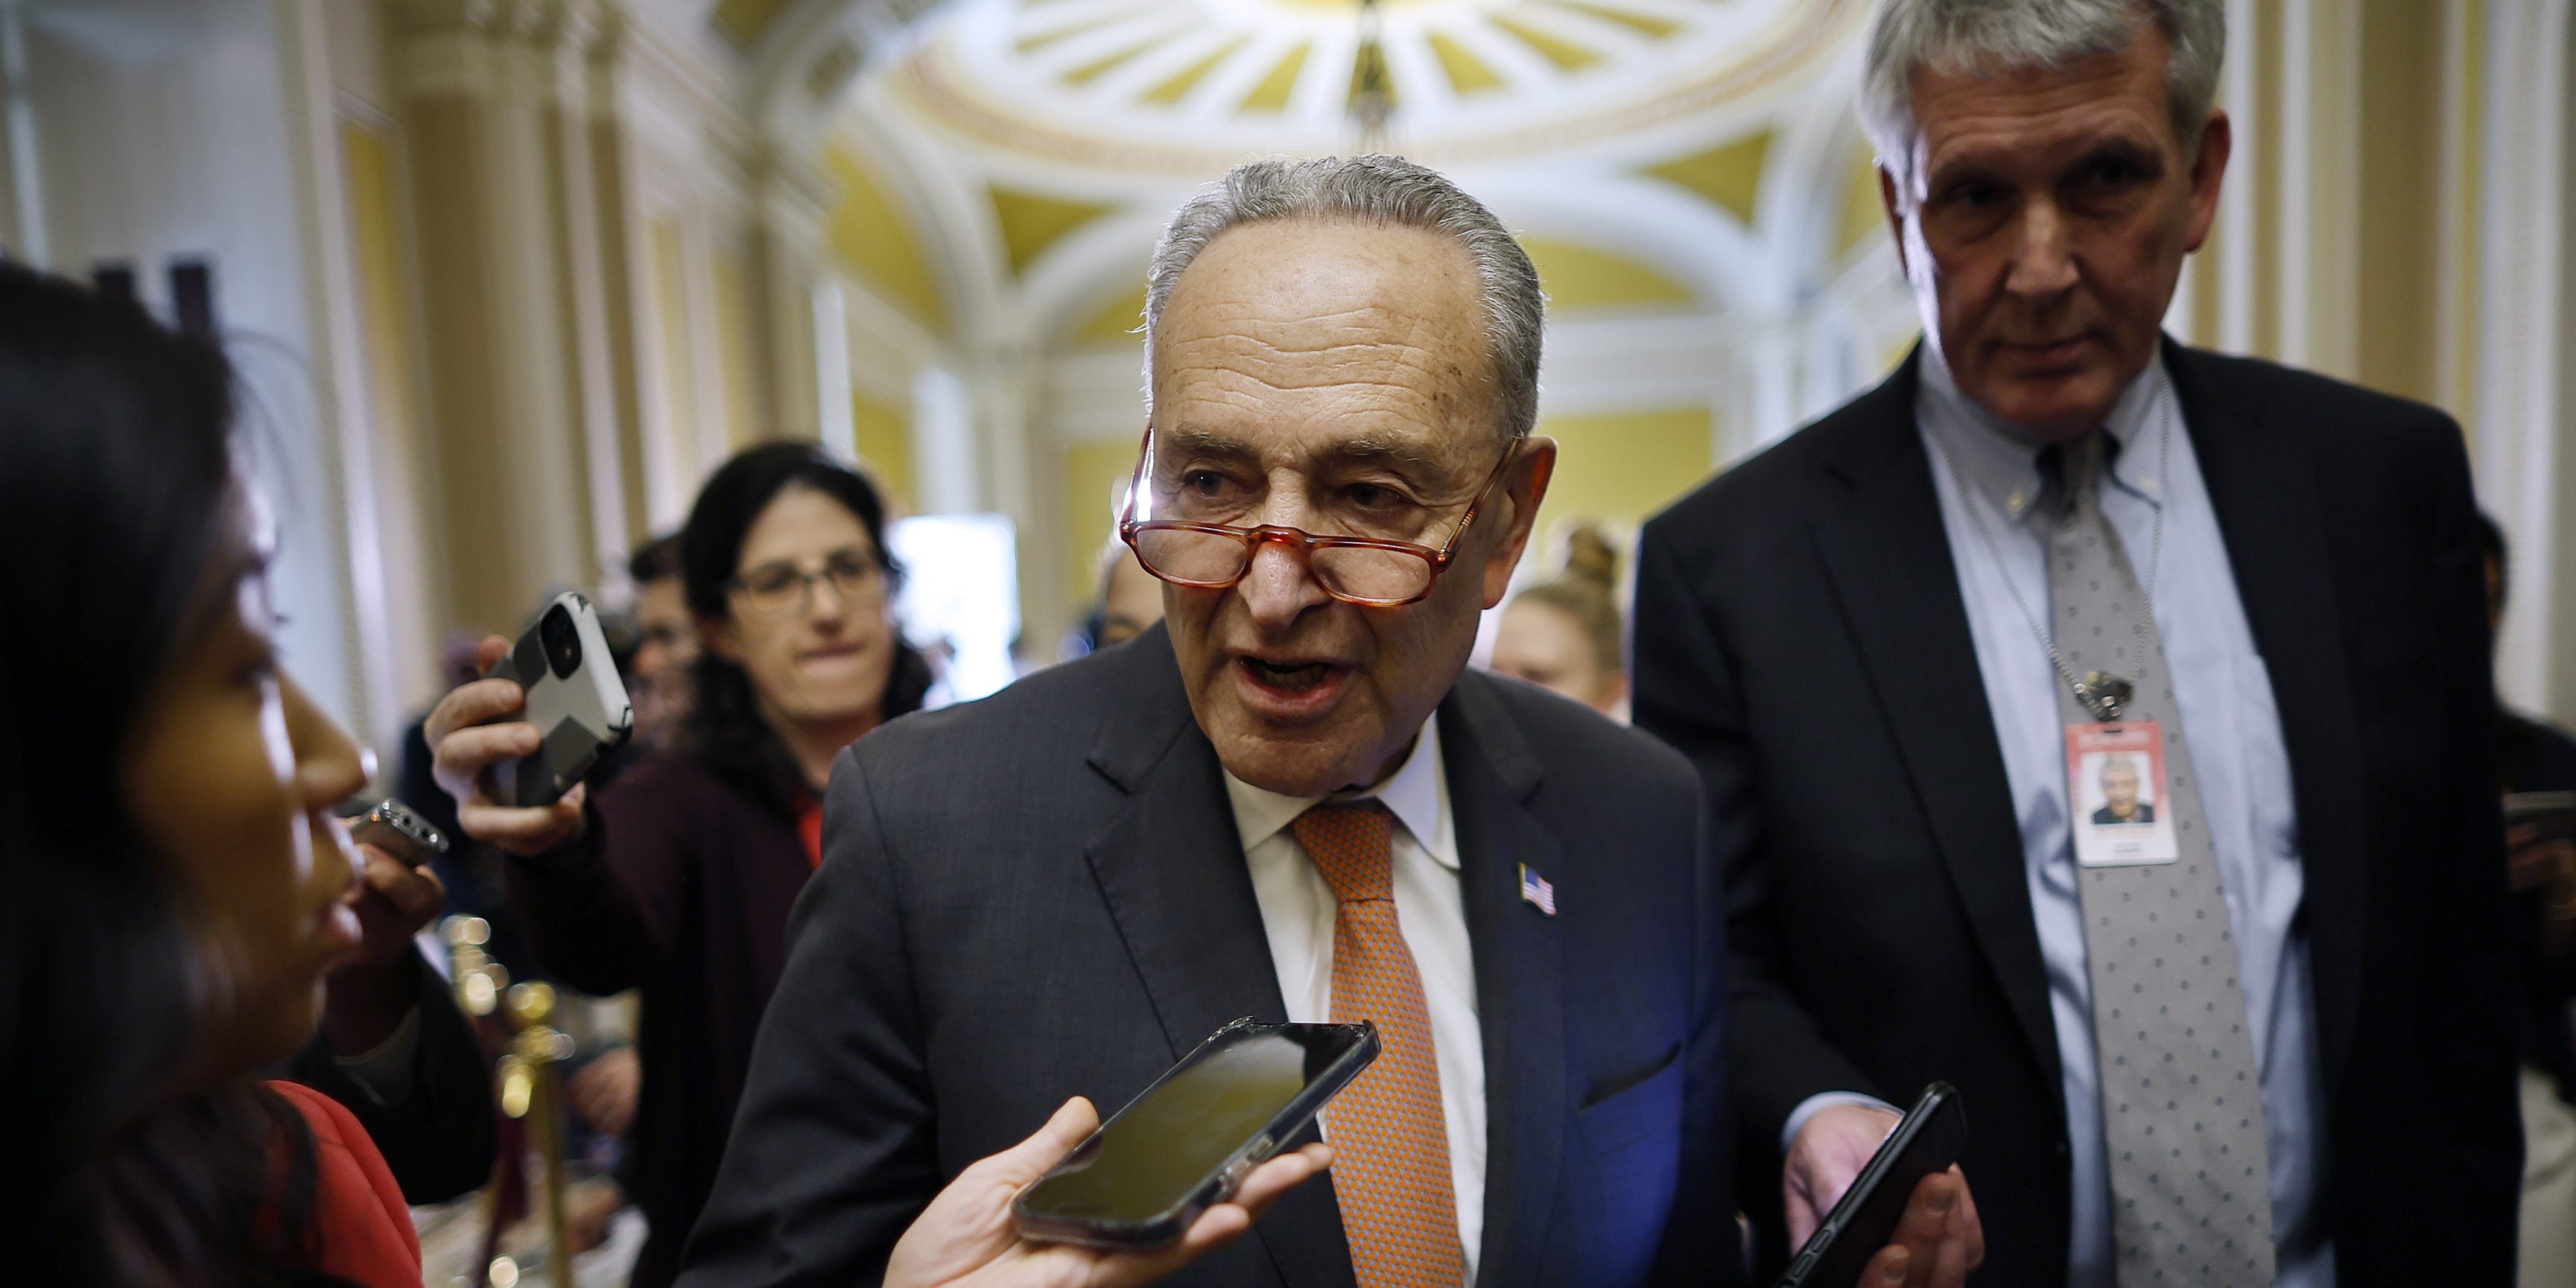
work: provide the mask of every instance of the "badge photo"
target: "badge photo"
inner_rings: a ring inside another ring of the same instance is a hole
[[[2180,857],[2170,813],[2160,725],[2153,721],[2067,725],[2067,766],[2075,855],[2079,866],[2089,868],[2171,863]]]

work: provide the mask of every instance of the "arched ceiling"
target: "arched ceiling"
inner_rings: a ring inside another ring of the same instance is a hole
[[[840,198],[831,222],[839,256],[896,308],[954,343],[1131,344],[1140,265],[1163,218],[1188,191],[1246,157],[1392,150],[1459,176],[1524,238],[1559,316],[1776,316],[1822,287],[1871,236],[1875,193],[1849,111],[1869,0],[1377,0],[1111,0],[720,0],[709,20],[761,18],[753,60],[775,72],[771,138],[798,153],[805,137]],[[1365,131],[1354,101],[1373,75],[1389,110],[1380,129]]]
[[[1350,0],[959,0],[929,20],[925,34],[888,73],[891,90],[914,112],[968,141],[1052,164],[1198,179],[1250,155],[1348,152],[1363,141],[1353,102],[1378,50],[1391,113],[1383,143],[1432,165],[1451,167],[1529,160],[1599,147],[1716,114],[1755,115],[1844,49],[1866,12],[1865,0],[1386,0],[1369,12]]]

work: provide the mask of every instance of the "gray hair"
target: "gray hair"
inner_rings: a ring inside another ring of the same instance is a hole
[[[1869,35],[1859,117],[1882,163],[1904,191],[1910,181],[1917,122],[1913,118],[1913,83],[1921,72],[1985,76],[2023,69],[2060,67],[2086,57],[2118,53],[2130,47],[2142,25],[2151,21],[2170,45],[2168,86],[2171,114],[2187,155],[2195,155],[2201,127],[2215,102],[2226,39],[2225,0],[1884,0]]]
[[[1201,251],[1225,231],[1243,225],[1301,218],[1422,229],[1450,239],[1465,251],[1478,281],[1489,360],[1490,391],[1503,431],[1514,438],[1529,433],[1535,424],[1545,300],[1532,261],[1501,222],[1483,205],[1441,174],[1399,158],[1379,154],[1300,160],[1266,160],[1243,163],[1180,206],[1155,248],[1150,265],[1145,310],[1147,398],[1151,399],[1155,334],[1175,284]]]

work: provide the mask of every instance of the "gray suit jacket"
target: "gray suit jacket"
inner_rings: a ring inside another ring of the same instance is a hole
[[[1023,680],[987,701],[897,720],[842,753],[827,798],[824,865],[795,910],[788,964],[763,1026],[729,1150],[688,1252],[685,1287],[872,1283],[912,1217],[966,1164],[1020,1141],[1074,1093],[1113,1112],[1219,1025],[1240,1016],[1286,1017],[1215,751],[1193,721],[1168,639],[1159,628],[1129,645]],[[1469,672],[1439,709],[1487,1064],[1489,1159],[1480,1285],[1735,1283],[1737,1261],[1723,1088],[1723,925],[1717,880],[1704,863],[1698,787],[1686,761],[1663,746],[1538,689]],[[1178,1284],[1352,1285],[1345,1234],[1328,1180],[1289,1194],[1246,1241],[1185,1271]],[[1554,883],[1559,915],[1546,917],[1519,895],[1522,864]]]

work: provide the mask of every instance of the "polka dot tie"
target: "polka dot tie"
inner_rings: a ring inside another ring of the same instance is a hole
[[[1376,801],[1312,806],[1292,823],[1292,832],[1338,901],[1333,940],[1331,1018],[1336,1023],[1372,1022],[1382,1043],[1379,1055],[1330,1105],[1324,1116],[1336,1159],[1332,1172],[1358,1284],[1363,1288],[1461,1285],[1464,1273],[1436,1053],[1419,972],[1402,933],[1392,892],[1392,816]]]
[[[2047,537],[2055,645],[2069,670],[2134,677],[2134,695],[2121,714],[2130,721],[2158,721],[2164,744],[2166,791],[2156,807],[2172,821],[2178,858],[2171,863],[2078,869],[2097,1050],[2119,1288],[2270,1285],[2275,1271],[2266,1125],[2225,891],[2207,829],[2159,632],[2141,608],[2145,594],[2098,501],[2105,435],[2097,433],[2064,452],[2064,515]],[[2061,682],[2058,705],[2069,725],[2095,719]]]

